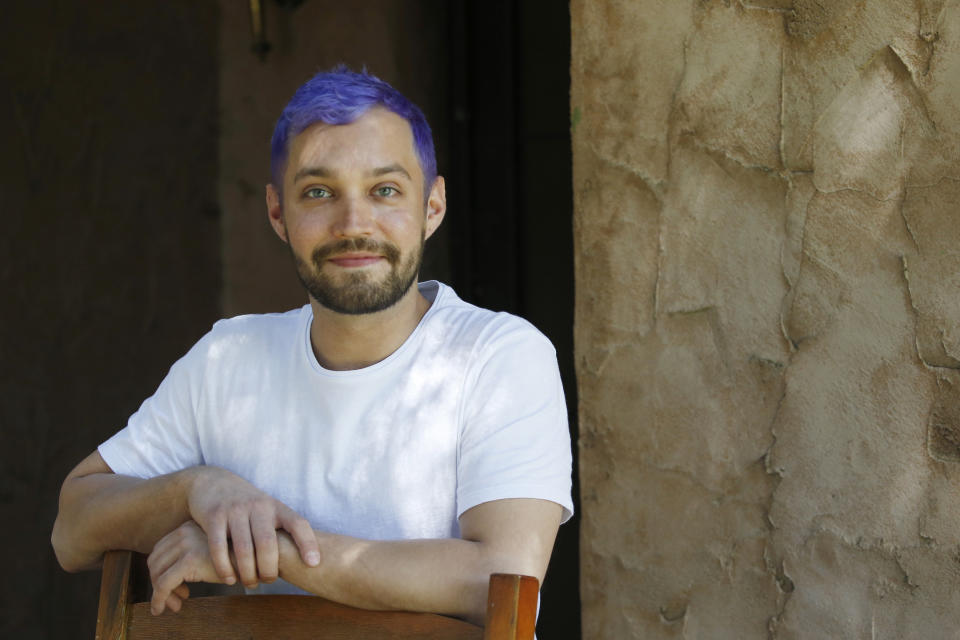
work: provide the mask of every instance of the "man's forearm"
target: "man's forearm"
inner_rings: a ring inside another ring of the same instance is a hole
[[[107,549],[129,549],[149,554],[157,540],[190,518],[186,498],[193,471],[187,470],[146,480],[110,473],[95,473],[69,478],[65,481],[61,492],[59,513],[55,523],[51,539],[60,564],[68,571],[75,571],[96,567]]]
[[[269,581],[277,577],[278,564],[276,530],[282,528],[292,534],[299,544],[302,558],[314,565],[319,561],[315,538],[307,520],[285,505],[227,469],[201,465],[146,480],[114,474],[98,452],[93,452],[68,475],[61,490],[60,507],[52,536],[52,542],[61,566],[71,572],[96,566],[107,549],[128,549],[146,553],[152,552],[157,542],[191,519],[202,529],[209,547],[209,556],[219,581],[232,584],[238,579],[252,587],[260,580]],[[228,551],[228,541],[236,553],[236,567],[231,562]]]
[[[280,552],[280,577],[303,589],[331,600],[362,608],[384,610],[426,611],[460,617],[477,624],[483,624],[489,574],[496,571],[521,570],[507,567],[486,551],[481,543],[458,539],[387,541],[371,541],[317,532],[323,560],[318,567],[308,567],[301,562],[289,537],[281,535]]]
[[[562,515],[562,507],[550,501],[533,499],[506,499],[483,503],[464,512],[459,519],[461,538],[394,541],[371,541],[315,531],[322,558],[319,566],[309,568],[300,562],[290,541],[285,535],[280,537],[280,577],[306,590],[331,600],[363,608],[433,612],[461,617],[477,624],[484,622],[489,575],[493,573],[514,573],[535,576],[542,583]]]

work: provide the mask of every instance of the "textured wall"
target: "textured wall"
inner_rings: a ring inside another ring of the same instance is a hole
[[[582,590],[585,638],[954,638],[960,618],[960,97],[960,3],[956,0],[604,0],[573,0],[572,100],[577,274],[576,344],[581,406]]]

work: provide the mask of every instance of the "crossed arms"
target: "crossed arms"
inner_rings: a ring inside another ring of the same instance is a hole
[[[149,554],[148,564],[154,589],[151,607],[155,614],[167,608],[177,611],[188,594],[188,582],[241,583],[251,587],[280,577],[301,588],[331,600],[363,608],[433,612],[456,616],[482,625],[489,573],[502,572],[534,575],[542,582],[563,510],[554,502],[532,499],[497,500],[473,507],[460,516],[461,539],[372,541],[312,530],[308,522],[288,507],[226,469],[201,465],[147,480],[114,474],[96,450],[79,464],[64,480],[52,540],[59,562],[68,572],[96,567],[107,549],[129,549]]]

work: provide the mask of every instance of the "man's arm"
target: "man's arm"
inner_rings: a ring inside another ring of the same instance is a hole
[[[465,512],[460,519],[462,539],[392,541],[370,541],[316,532],[325,559],[318,567],[308,567],[298,559],[295,546],[287,536],[281,536],[280,576],[293,584],[329,599],[362,608],[434,612],[461,617],[480,625],[484,622],[489,574],[498,572],[531,575],[543,581],[562,514],[562,508],[553,502],[533,499],[508,499],[483,503]]]
[[[328,599],[361,608],[431,612],[461,617],[481,626],[484,622],[489,574],[498,572],[532,575],[542,582],[562,515],[562,507],[552,502],[534,499],[508,499],[484,503],[465,512],[460,519],[462,538],[390,541],[373,541],[315,531],[323,559],[319,566],[309,567],[302,562],[292,539],[284,533],[280,534],[280,576],[295,585]],[[159,542],[148,560],[154,589],[152,610],[157,615],[166,607],[178,611],[183,595],[184,582],[216,580],[202,529],[187,522]]]
[[[94,451],[69,473],[61,488],[58,515],[54,525],[51,540],[58,560],[64,569],[71,572],[94,568],[101,562],[104,551],[111,549],[128,549],[148,554],[158,539],[190,518],[186,501],[192,470],[186,470],[146,480],[114,474],[98,452]]]
[[[316,541],[308,522],[282,503],[264,493],[229,471],[211,466],[199,466],[146,480],[114,473],[96,450],[69,473],[61,490],[59,511],[51,539],[59,562],[68,572],[96,567],[107,549],[129,549],[148,554],[160,539],[186,521],[195,520],[207,534],[213,564],[222,581],[232,585],[237,576],[228,554],[228,538],[232,540],[240,579],[247,585],[275,579],[278,572],[278,545],[276,528],[285,528],[298,542],[304,558],[315,565],[319,560]]]

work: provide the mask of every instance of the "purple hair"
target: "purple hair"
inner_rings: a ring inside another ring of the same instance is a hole
[[[282,190],[283,175],[289,151],[289,140],[313,124],[319,122],[334,125],[350,124],[374,106],[381,106],[405,119],[411,127],[415,149],[424,177],[425,198],[437,174],[434,146],[430,128],[420,109],[390,85],[364,70],[359,73],[350,71],[345,65],[339,65],[330,71],[318,73],[299,88],[287,104],[277,122],[271,141],[271,175],[275,188]]]

